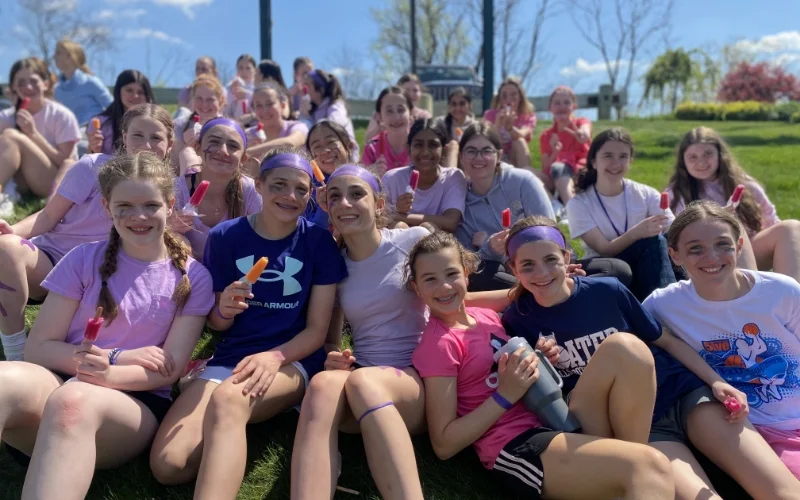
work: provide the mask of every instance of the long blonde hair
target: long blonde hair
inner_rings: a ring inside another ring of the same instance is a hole
[[[507,85],[511,85],[515,87],[519,93],[520,97],[520,103],[518,108],[516,111],[519,116],[532,115],[535,111],[534,105],[529,101],[523,88],[522,82],[518,77],[512,76],[507,76],[500,85],[496,94],[493,99],[492,106],[495,109],[500,109],[501,105],[501,92],[503,87]]]
[[[85,52],[81,45],[71,39],[65,38],[56,43],[56,48],[61,47],[68,53],[77,67],[83,72],[90,75],[93,74],[87,64],[87,60]]]

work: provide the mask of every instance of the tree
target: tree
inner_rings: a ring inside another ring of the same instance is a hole
[[[628,91],[633,80],[637,58],[656,34],[663,33],[669,28],[674,0],[597,0],[570,0],[571,6],[570,12],[576,27],[584,39],[599,51],[607,71],[612,91],[621,90]],[[618,119],[622,116],[622,105],[616,106]],[[625,76],[621,77],[624,66]],[[613,13],[608,12],[613,9]]]
[[[674,50],[668,50],[657,58],[644,76],[645,86],[643,97],[643,101],[656,97],[661,103],[663,112],[664,96],[664,90],[670,90],[671,111],[674,111],[678,103],[678,97],[692,79],[693,71],[695,65],[691,58],[690,53],[681,48]]]
[[[800,100],[800,83],[795,76],[787,72],[781,66],[774,66],[764,62],[756,64],[745,62],[741,62],[732,70],[727,73],[721,82],[718,94],[718,99],[724,102],[752,100],[773,103],[779,99]]]
[[[381,87],[389,83],[390,79],[384,81],[374,77],[373,72],[367,71],[362,62],[364,58],[362,53],[358,50],[343,44],[340,48],[330,59],[329,69],[338,79],[347,99],[354,99],[360,98],[369,99],[374,99],[379,92]]]
[[[418,47],[417,62],[421,64],[462,64],[472,41],[466,34],[465,26],[466,10],[444,0],[417,0],[417,35]],[[384,8],[371,9],[371,13],[378,26],[379,36],[372,45],[372,50],[381,60],[385,70],[394,74],[404,73],[410,69],[411,61],[410,4],[408,0],[393,0]]]
[[[31,53],[41,58],[48,63],[52,63],[56,43],[63,38],[69,38],[81,44],[88,54],[105,52],[113,48],[112,31],[109,26],[98,20],[92,20],[91,12],[87,9],[79,10],[77,0],[19,0],[19,5],[22,10],[21,21],[21,28],[15,30],[15,35]]]

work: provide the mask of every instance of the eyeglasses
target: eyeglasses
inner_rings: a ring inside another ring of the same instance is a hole
[[[488,147],[481,150],[479,150],[476,148],[466,148],[463,152],[464,157],[467,159],[473,160],[477,158],[479,153],[484,159],[488,160],[492,159],[497,155],[498,151],[493,148]]]

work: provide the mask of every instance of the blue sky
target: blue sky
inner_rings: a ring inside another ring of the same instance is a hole
[[[182,86],[192,79],[194,59],[201,54],[212,55],[227,71],[232,71],[238,54],[248,52],[259,58],[258,0],[55,0],[105,22],[112,30],[117,44],[114,52],[95,62],[106,82],[113,85],[113,75],[128,67],[143,70],[153,81],[159,78],[169,86]],[[800,18],[800,0],[771,0],[763,4],[742,0],[676,0],[673,26],[668,38],[672,46],[695,47],[739,42],[739,47],[756,60],[780,60],[797,73],[800,68],[800,32],[796,21]],[[378,32],[369,10],[390,2],[379,0],[273,0],[273,57],[283,67],[285,78],[291,80],[291,63],[297,55],[308,55],[319,67],[331,69],[341,63],[343,50],[355,56],[367,71],[376,66],[370,47]],[[543,30],[543,49],[547,61],[531,81],[530,94],[545,94],[554,86],[561,83],[571,84],[579,91],[593,91],[608,78],[599,53],[570,28],[572,21],[568,14],[563,13],[548,21]],[[0,35],[0,81],[7,80],[7,71],[14,60],[28,53],[15,35],[23,27],[22,11],[10,1],[1,11],[5,25],[13,28]],[[537,1],[525,0],[520,15],[524,23],[532,17]],[[640,58],[641,68],[665,47],[660,41]]]

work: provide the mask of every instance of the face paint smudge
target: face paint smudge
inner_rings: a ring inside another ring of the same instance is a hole
[[[36,249],[35,245],[29,240],[23,238],[23,239],[20,240],[20,244],[23,246],[27,246],[33,251],[37,250]]]
[[[404,372],[398,368],[386,366],[379,366],[380,369],[385,370],[389,369],[389,370],[393,369],[395,372],[398,378],[402,376]]]

